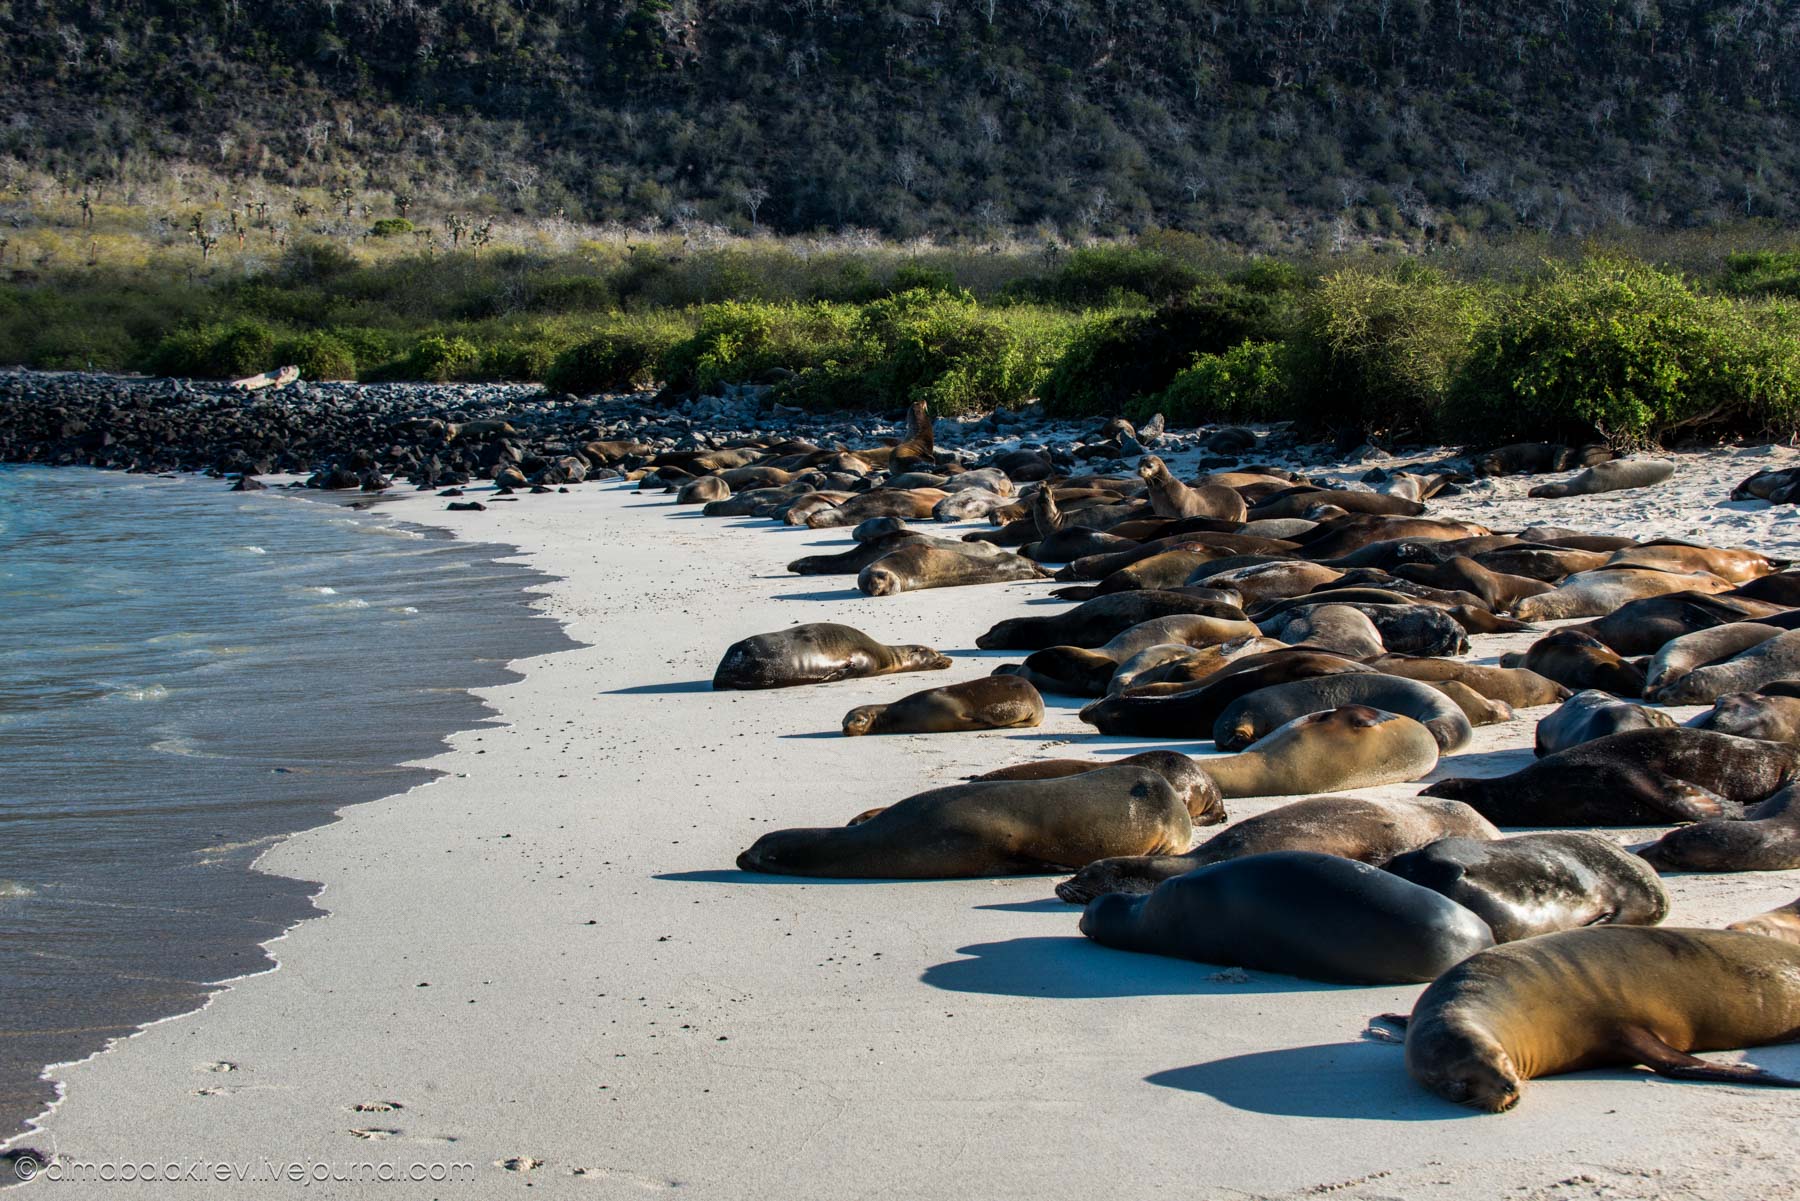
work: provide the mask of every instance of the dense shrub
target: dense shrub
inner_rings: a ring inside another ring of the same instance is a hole
[[[399,237],[413,232],[415,228],[414,224],[406,218],[394,217],[377,220],[369,230],[370,236],[381,238]]]
[[[476,345],[464,337],[435,333],[423,337],[415,343],[400,367],[401,376],[408,379],[438,382],[467,378],[472,375],[480,362],[481,352]]]
[[[1410,263],[1389,271],[1346,269],[1328,276],[1306,300],[1296,342],[1293,416],[1312,427],[1387,437],[1430,434],[1440,426],[1443,408],[1457,374],[1469,357],[1476,333],[1489,314],[1486,298],[1477,288],[1452,281],[1432,269]]]
[[[1705,427],[1734,432],[1760,432],[1778,423],[1790,428],[1800,402],[1800,348],[1793,339],[1791,311],[1784,306],[1751,307],[1740,301],[1697,294],[1680,276],[1641,264],[1616,260],[1593,260],[1574,268],[1554,268],[1548,280],[1516,297],[1479,341],[1458,388],[1453,427],[1471,436],[1492,437],[1596,432],[1619,447],[1648,446],[1679,431]]]
[[[1742,296],[1781,296],[1800,299],[1800,252],[1762,250],[1729,255],[1721,286],[1724,291]]]
[[[673,316],[648,315],[643,317],[615,316],[591,336],[559,354],[544,373],[543,382],[554,390],[581,395],[649,389],[657,383],[661,362],[691,331],[691,327]]]
[[[863,351],[851,345],[856,339],[857,309],[848,306],[825,303],[731,301],[703,308],[692,336],[673,345],[660,359],[662,377],[668,387],[680,391],[706,390],[720,383],[770,382],[774,371],[796,372],[842,358],[861,359]]]
[[[310,332],[282,342],[276,347],[275,357],[283,365],[291,364],[299,367],[303,380],[344,380],[357,378],[357,359],[350,347],[332,334],[321,332]]]
[[[1221,354],[1200,354],[1161,394],[1143,398],[1126,405],[1126,414],[1134,420],[1143,421],[1162,411],[1172,426],[1191,426],[1217,422],[1275,421],[1287,417],[1290,398],[1288,387],[1287,348],[1278,343],[1247,341]]]
[[[1194,265],[1148,247],[1123,245],[1082,248],[1069,252],[1059,267],[1042,277],[1018,281],[1007,290],[1014,297],[1073,307],[1096,307],[1116,305],[1129,298],[1154,305],[1168,303],[1193,290],[1205,280],[1204,273]]]
[[[243,319],[227,325],[205,326],[178,331],[163,339],[151,356],[152,367],[160,374],[206,378],[233,378],[262,372],[275,365],[276,336],[268,326],[257,320]]]

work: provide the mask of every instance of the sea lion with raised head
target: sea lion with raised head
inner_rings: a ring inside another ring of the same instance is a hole
[[[1294,795],[1342,791],[1415,781],[1430,773],[1437,765],[1439,748],[1433,733],[1412,718],[1359,705],[1347,705],[1325,711],[1309,713],[1287,722],[1237,754],[1206,759],[1204,766],[1225,798]]]
[[[1800,1087],[1798,1082],[1743,1064],[1712,1064],[1691,1054],[1784,1042],[1800,1037],[1800,946],[1746,932],[1632,926],[1605,926],[1550,934],[1482,950],[1448,969],[1419,998],[1406,1025],[1405,1054],[1408,1071],[1421,1085],[1447,1100],[1495,1113],[1517,1104],[1524,1080],[1597,1067],[1645,1065],[1667,1078]]]
[[[1500,656],[1501,667],[1526,669],[1575,691],[1598,689],[1623,697],[1638,697],[1643,692],[1643,668],[1625,660],[1616,652],[1592,636],[1574,628],[1564,628],[1540,639],[1524,652],[1507,653]]]
[[[1678,723],[1666,713],[1597,689],[1586,689],[1565,700],[1557,710],[1541,719],[1536,728],[1534,747],[1537,756],[1544,757],[1596,739],[1627,731],[1673,727]]]
[[[1477,916],[1441,895],[1357,861],[1301,850],[1250,856],[1208,866],[1160,884],[1148,894],[1104,893],[1089,904],[1079,924],[1083,933],[1101,944],[1121,949],[1347,983],[1401,983],[1429,981],[1469,955],[1494,944],[1492,933]]]
[[[1190,487],[1174,477],[1162,459],[1150,454],[1142,459],[1137,470],[1139,475],[1145,482],[1152,509],[1157,516],[1172,518],[1209,517],[1232,522],[1244,522],[1247,510],[1242,497],[1233,489],[1220,485],[1205,485]]]
[[[1045,710],[1040,693],[1027,681],[1013,676],[990,676],[917,692],[891,703],[860,706],[849,711],[843,719],[843,733],[847,736],[936,733],[1031,727],[1041,724]]]
[[[1446,896],[1485,920],[1499,943],[1598,924],[1657,925],[1668,915],[1670,901],[1654,869],[1607,837],[1586,831],[1553,831],[1493,840],[1447,838],[1391,859],[1383,869]]]
[[[917,542],[897,548],[861,569],[857,582],[859,590],[869,596],[888,596],[910,591],[1049,578],[1049,573],[1028,558],[996,548],[980,551],[972,549],[986,544],[957,543],[954,548]]]
[[[1141,767],[1157,772],[1183,797],[1195,827],[1218,825],[1226,821],[1228,817],[1218,785],[1193,758],[1175,751],[1153,750],[1114,760],[1053,759],[1027,762],[968,777],[973,781],[1053,779],[1111,767],[1128,766]]]
[[[1790,782],[1800,761],[1800,750],[1766,742],[1680,727],[1617,733],[1552,754],[1512,774],[1496,778],[1447,778],[1435,782],[1420,795],[1462,800],[1500,826],[1648,826],[1740,817],[1743,805],[1765,799]]]
[[[1659,872],[1739,872],[1786,870],[1800,867],[1800,789],[1789,786],[1746,811],[1743,820],[1709,820],[1675,829],[1637,852]]]
[[[741,640],[727,649],[715,673],[712,684],[717,690],[768,689],[821,683],[905,672],[948,669],[953,661],[930,647],[918,645],[885,645],[848,626],[832,623],[810,623]]]
[[[736,860],[740,870],[784,875],[861,878],[940,879],[1040,873],[1075,868],[1101,858],[1121,854],[1165,854],[1185,849],[1193,834],[1187,804],[1160,774],[1142,766],[1116,766],[1052,779],[985,781],[958,784],[911,796],[847,827],[779,830],[763,835]]]
[[[1220,751],[1243,748],[1297,717],[1347,705],[1359,705],[1410,718],[1424,726],[1443,753],[1466,747],[1473,734],[1469,721],[1455,702],[1429,684],[1376,672],[1316,676],[1268,686],[1236,698],[1221,711],[1212,726],[1212,736]]]

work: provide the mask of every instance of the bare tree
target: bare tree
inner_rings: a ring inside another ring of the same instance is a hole
[[[733,190],[734,198],[746,208],[752,222],[753,231],[758,227],[758,214],[761,206],[768,199],[769,191],[758,182],[753,181],[749,183],[737,185]]]

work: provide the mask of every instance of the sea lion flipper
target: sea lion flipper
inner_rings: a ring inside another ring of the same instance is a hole
[[[1405,1042],[1405,1034],[1410,1022],[1410,1015],[1390,1012],[1376,1015],[1371,1017],[1363,1033],[1364,1037],[1374,1041],[1399,1044]]]
[[[1621,1029],[1619,1037],[1624,1050],[1637,1061],[1663,1076],[1671,1079],[1800,1088],[1800,1082],[1748,1064],[1724,1064],[1711,1062],[1675,1049],[1647,1028],[1628,1026]]]
[[[1705,788],[1661,773],[1647,770],[1631,781],[1642,803],[1678,822],[1694,822],[1741,817],[1742,811],[1740,806]]]

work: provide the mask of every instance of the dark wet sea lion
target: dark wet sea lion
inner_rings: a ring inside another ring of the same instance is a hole
[[[1675,829],[1637,852],[1660,872],[1736,872],[1786,870],[1800,867],[1800,789],[1789,786],[1746,811],[1744,820],[1709,820]]]
[[[1045,711],[1040,693],[1027,681],[1013,676],[989,676],[917,692],[891,703],[860,706],[845,714],[842,731],[849,736],[895,734],[940,733],[1039,726]]]
[[[1439,747],[1432,732],[1411,718],[1358,705],[1347,705],[1329,710],[1309,713],[1287,722],[1234,755],[1206,759],[1205,767],[1226,798],[1326,793],[1417,781],[1437,767]]]
[[[996,549],[987,553],[972,550],[977,544],[958,543],[955,549],[915,542],[892,551],[862,569],[858,576],[858,589],[868,596],[883,596],[941,587],[953,587],[1048,578],[1049,573],[1025,557]]]
[[[1479,565],[1498,574],[1534,579],[1553,584],[1573,574],[1600,567],[1609,555],[1604,553],[1526,544],[1473,553],[1470,557]]]
[[[1800,630],[1789,630],[1761,641],[1723,662],[1695,668],[1664,683],[1650,698],[1658,703],[1673,705],[1712,703],[1719,696],[1731,693],[1756,691],[1762,686],[1783,680],[1800,678]]]
[[[1526,668],[1494,667],[1439,658],[1386,655],[1368,664],[1383,673],[1433,683],[1456,681],[1489,698],[1520,708],[1557,703],[1571,695],[1569,688]]]
[[[1696,592],[1681,592],[1629,602],[1608,616],[1567,628],[1589,634],[1622,655],[1649,655],[1657,653],[1667,642],[1698,630],[1748,619],[1760,621],[1786,611],[1779,605],[1726,595],[1708,595]]]
[[[1800,751],[1777,744],[1678,727],[1633,731],[1607,736],[1545,757],[1513,774],[1491,779],[1449,778],[1434,783],[1420,795],[1461,799],[1501,826],[1646,826],[1739,817],[1743,805],[1762,800],[1789,783],[1800,760]]]
[[[1645,693],[1653,697],[1657,690],[1697,668],[1724,662],[1749,649],[1782,633],[1778,627],[1750,621],[1740,621],[1695,631],[1672,640],[1657,651],[1646,668]]]
[[[1127,766],[1142,767],[1157,772],[1183,797],[1194,825],[1200,827],[1222,824],[1228,817],[1218,786],[1195,759],[1175,751],[1153,750],[1114,760],[1051,759],[1018,764],[970,777],[974,781],[1053,779],[1110,767]]]
[[[1114,854],[1164,854],[1184,848],[1191,839],[1191,822],[1185,802],[1161,775],[1144,767],[1118,766],[1047,780],[970,782],[937,789],[907,798],[852,826],[782,830],[765,834],[736,860],[740,870],[800,876],[935,879],[1038,873],[1076,867]]]
[[[1150,589],[1173,589],[1186,586],[1202,567],[1216,558],[1208,553],[1180,550],[1174,550],[1151,556],[1112,573],[1095,585],[1072,585],[1056,590],[1052,595],[1071,600],[1084,600],[1117,592]]]
[[[1372,673],[1365,665],[1332,653],[1298,647],[1244,657],[1227,664],[1195,688],[1160,696],[1121,694],[1108,696],[1081,710],[1081,719],[1105,734],[1201,739],[1208,736],[1220,714],[1240,698],[1277,684],[1335,674]],[[1318,710],[1337,706],[1319,705]],[[1246,739],[1240,747],[1255,739]]]
[[[1514,605],[1523,598],[1551,590],[1550,584],[1524,576],[1507,575],[1490,570],[1467,556],[1457,555],[1439,564],[1402,564],[1393,569],[1396,576],[1442,588],[1469,592],[1479,597],[1488,608],[1500,612],[1510,612]]]
[[[768,689],[923,670],[942,670],[951,666],[951,660],[930,647],[915,645],[885,645],[848,626],[831,623],[809,623],[781,631],[744,638],[727,649],[713,678],[714,689]]]
[[[1312,852],[1289,851],[1250,856],[1208,866],[1162,883],[1148,894],[1105,893],[1089,904],[1081,920],[1081,932],[1097,942],[1116,948],[1346,983],[1394,983],[1427,981],[1493,942],[1491,933],[1476,915],[1434,892],[1352,860]]]
[[[1426,506],[1419,501],[1376,492],[1298,486],[1273,495],[1252,506],[1249,515],[1250,519],[1305,517],[1310,510],[1319,505],[1330,505],[1355,514],[1387,516],[1415,517],[1425,512]]]
[[[1277,684],[1241,696],[1222,709],[1212,727],[1212,737],[1220,750],[1235,750],[1246,746],[1296,717],[1348,705],[1360,705],[1411,718],[1424,726],[1444,753],[1462,748],[1473,737],[1470,722],[1454,701],[1427,683],[1375,672],[1326,675]]]
[[[1687,723],[1694,728],[1800,746],[1800,697],[1775,695],[1748,692],[1727,694],[1716,699],[1712,710]]]
[[[1550,755],[1596,739],[1627,731],[1674,727],[1677,723],[1666,713],[1597,689],[1586,689],[1571,696],[1554,712],[1539,720],[1536,728],[1534,750],[1539,757]]]
[[[1800,571],[1784,570],[1773,574],[1766,575],[1743,584],[1724,595],[1762,601],[1791,607],[1800,606]]]
[[[916,543],[948,542],[919,530],[903,527],[860,541],[849,549],[839,553],[804,556],[789,563],[786,570],[800,575],[857,574],[871,563],[902,547]]]
[[[1182,614],[1197,614],[1232,621],[1244,621],[1244,613],[1235,607],[1167,590],[1143,590],[1113,594],[1084,602],[1065,613],[1044,617],[1022,617],[1002,620],[977,639],[976,644],[980,649],[1013,649],[1034,650],[1059,645],[1098,647],[1129,627],[1160,617]]]
[[[1040,563],[1068,563],[1077,559],[1132,550],[1136,545],[1129,540],[1109,533],[1077,527],[1068,527],[1047,538],[1024,546],[1022,553]]]
[[[1597,1067],[1643,1064],[1670,1078],[1800,1086],[1745,1064],[1711,1064],[1690,1054],[1790,1041],[1800,1036],[1800,946],[1744,932],[1605,925],[1541,936],[1481,951],[1449,969],[1420,995],[1407,1026],[1405,1051],[1408,1070],[1421,1085],[1447,1100],[1498,1113],[1517,1104],[1524,1080]]]
[[[1604,836],[1584,831],[1553,831],[1493,840],[1445,839],[1392,859],[1383,869],[1439,893],[1471,910],[1488,924],[1497,942],[1504,942],[1598,924],[1657,925],[1669,914],[1669,898],[1655,872],[1641,859]]]
[[[1297,801],[1239,821],[1191,851],[1177,855],[1104,859],[1090,864],[1057,888],[1057,895],[1065,901],[1082,904],[1106,892],[1146,893],[1160,882],[1213,863],[1265,852],[1299,850],[1329,854],[1378,866],[1399,855],[1447,837],[1490,839],[1501,837],[1497,829],[1468,806],[1452,801],[1420,800],[1386,800],[1348,796],[1320,796]]]
[[[1643,667],[1626,661],[1606,644],[1574,627],[1558,630],[1535,643],[1526,652],[1504,654],[1499,658],[1502,667],[1526,669],[1575,691],[1600,689],[1622,697],[1640,697],[1643,689]]]

